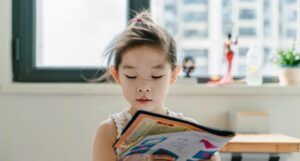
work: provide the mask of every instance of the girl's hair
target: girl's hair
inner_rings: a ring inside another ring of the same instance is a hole
[[[136,16],[132,19],[130,21],[126,29],[111,42],[104,53],[107,58],[107,69],[106,73],[101,76],[98,80],[102,81],[105,80],[111,80],[109,70],[110,66],[113,62],[117,71],[121,62],[123,54],[129,49],[139,46],[144,45],[149,45],[160,48],[166,55],[166,60],[170,63],[172,71],[176,68],[177,60],[176,45],[174,40],[172,36],[164,29],[155,23],[151,18],[150,14],[148,10],[136,14]]]

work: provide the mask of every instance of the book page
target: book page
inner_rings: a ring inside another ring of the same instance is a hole
[[[183,132],[154,135],[148,136],[143,139],[137,144],[132,147],[128,150],[121,156],[124,157],[134,154],[165,154],[169,155],[173,157],[178,161],[190,161],[204,159],[209,159],[215,152],[220,150],[231,138],[226,138],[217,136],[202,132],[190,131],[188,132]]]

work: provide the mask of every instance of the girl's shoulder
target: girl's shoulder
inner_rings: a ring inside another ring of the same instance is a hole
[[[97,131],[97,135],[98,135],[107,139],[109,138],[109,140],[114,141],[117,135],[116,128],[116,126],[111,118],[107,118],[107,119],[101,122],[98,126]]]
[[[112,119],[110,117],[100,123],[98,126],[98,129],[101,128],[109,129],[113,129],[115,126]]]
[[[102,121],[98,126],[98,128],[104,129],[112,131],[116,133],[118,126],[118,124],[123,124],[123,122],[127,119],[124,119],[128,116],[125,117],[124,115],[125,115],[124,111],[116,113],[109,115],[109,116],[106,120]]]

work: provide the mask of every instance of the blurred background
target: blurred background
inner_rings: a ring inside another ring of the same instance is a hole
[[[82,74],[91,79],[97,72],[101,75],[105,69],[105,59],[101,54],[112,39],[125,28],[134,11],[138,9],[150,9],[155,21],[167,29],[175,38],[178,45],[178,56],[181,63],[186,56],[191,56],[195,61],[196,68],[191,74],[193,78],[207,78],[217,75],[223,75],[226,69],[224,44],[228,34],[232,33],[232,41],[238,40],[238,44],[234,46],[233,77],[245,77],[247,72],[247,52],[251,44],[258,44],[258,49],[263,59],[262,76],[272,78],[277,76],[277,66],[270,62],[271,55],[276,55],[278,49],[291,49],[295,45],[295,50],[299,51],[300,19],[299,21],[300,4],[299,0],[147,0],[108,1],[80,0],[0,0],[0,161],[74,161],[91,160],[93,138],[95,134],[97,126],[111,114],[118,112],[127,107],[127,103],[123,97],[119,86],[113,84],[99,83],[88,83],[82,78]],[[267,133],[275,133],[300,138],[300,86],[279,86],[276,81],[254,87],[241,84],[220,87],[203,84],[179,84],[172,87],[165,106],[196,119],[203,125],[225,129],[231,129],[230,115],[231,111],[240,111],[265,112],[267,116],[262,123]],[[300,161],[300,154],[294,153],[289,156],[289,161]],[[248,128],[253,132],[262,132],[254,129]],[[179,76],[184,77],[183,70]]]

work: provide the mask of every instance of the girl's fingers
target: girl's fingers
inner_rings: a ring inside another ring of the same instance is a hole
[[[220,161],[218,158],[220,157],[216,155],[213,155],[210,159],[198,160],[201,161]]]
[[[212,161],[221,161],[219,153],[215,153],[210,159]]]
[[[174,161],[177,160],[173,157],[168,155],[155,155],[139,154],[135,154],[130,156],[129,156],[123,159],[117,160],[120,161]],[[210,159],[198,160],[201,161],[219,161],[216,156],[212,156],[212,158]]]
[[[134,154],[129,156],[128,156],[123,159],[119,160],[120,161],[151,161],[151,159],[150,155],[138,154]]]
[[[169,155],[162,155],[164,154],[157,155],[141,154],[133,154],[135,155],[131,155],[125,158],[118,160],[119,161],[174,161],[177,160],[173,157]],[[201,161],[220,161],[219,156],[220,155],[213,155],[210,159],[198,160]]]
[[[171,156],[167,155],[163,155],[161,154],[159,155],[152,155],[152,160],[155,161],[175,161],[175,158]]]

